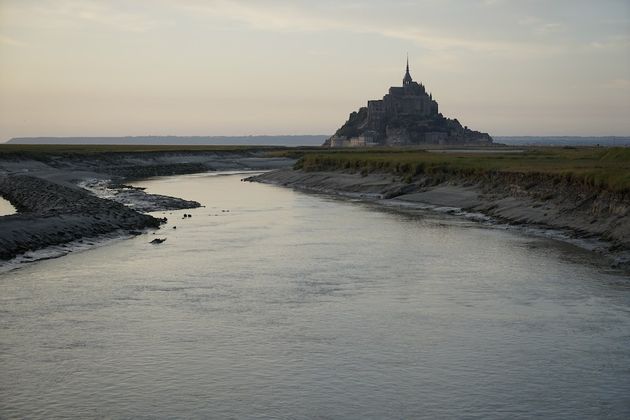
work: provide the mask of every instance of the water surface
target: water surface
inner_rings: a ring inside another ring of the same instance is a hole
[[[0,347],[0,417],[231,418],[583,418],[629,418],[630,412],[630,291],[628,278],[602,269],[593,255],[567,245],[488,228],[456,218],[428,213],[400,214],[367,204],[299,193],[279,187],[240,182],[241,175],[217,176],[207,174],[156,179],[138,183],[150,191],[199,201],[207,207],[158,215],[169,217],[169,224],[156,233],[43,262],[0,275],[1,322]],[[161,246],[148,244],[155,237],[168,238]]]

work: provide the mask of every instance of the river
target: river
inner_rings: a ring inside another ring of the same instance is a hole
[[[154,235],[150,233],[51,260],[40,261],[0,275],[1,322],[0,347],[0,417],[33,418],[74,417],[151,418],[560,418],[630,418],[630,280],[622,274],[606,270],[593,255],[570,245],[485,226],[452,216],[420,212],[400,213],[371,204],[302,193],[274,186],[239,181],[244,175],[204,174],[153,179],[135,183],[153,192],[199,201],[206,207],[164,213],[170,222]],[[148,243],[155,237],[168,239],[159,246]]]

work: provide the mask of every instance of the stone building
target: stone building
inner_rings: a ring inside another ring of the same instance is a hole
[[[403,146],[421,144],[464,144],[468,143],[483,144],[488,144],[492,142],[491,137],[486,133],[477,132],[461,126],[457,120],[448,119],[440,114],[438,104],[422,83],[415,82],[410,75],[408,59],[406,69],[401,86],[390,87],[388,92],[381,100],[369,100],[366,107],[362,107],[356,112],[351,113],[347,122],[330,138],[325,142],[323,146],[336,147],[361,147],[381,145],[390,146]]]
[[[384,120],[385,116],[411,115],[426,116],[438,115],[438,106],[437,102],[433,100],[432,95],[427,93],[424,85],[413,81],[410,74],[408,60],[402,87],[389,87],[389,93],[384,96],[382,100],[372,100],[368,101],[368,125],[378,127]]]

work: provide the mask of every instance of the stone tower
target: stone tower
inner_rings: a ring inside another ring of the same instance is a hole
[[[407,56],[406,71],[406,72],[403,79],[403,86],[407,86],[411,85],[412,81],[413,81],[409,71],[409,61]]]

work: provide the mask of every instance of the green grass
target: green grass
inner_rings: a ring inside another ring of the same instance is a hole
[[[90,155],[120,153],[181,152],[263,152],[269,156],[298,158],[296,167],[308,171],[343,170],[360,173],[381,172],[399,176],[409,181],[419,175],[483,175],[498,172],[511,173],[540,174],[559,179],[569,180],[589,186],[624,193],[630,192],[630,148],[551,148],[524,148],[522,153],[509,153],[515,149],[498,150],[493,153],[475,153],[469,152],[445,153],[415,149],[375,148],[353,150],[343,149],[324,149],[317,147],[245,146],[195,145],[191,146],[163,145],[36,145],[0,144],[0,158],[13,156],[28,157],[45,160],[60,155]]]
[[[520,153],[497,152],[493,153],[472,153],[468,152],[442,153],[417,150],[371,150],[367,149],[359,151],[305,151],[295,167],[307,171],[344,170],[366,174],[372,172],[383,172],[402,177],[408,181],[419,175],[457,175],[466,176],[496,173],[515,173],[544,175],[559,180],[568,180],[588,186],[618,192],[630,192],[630,149],[620,148],[605,149],[599,148],[529,148]]]

